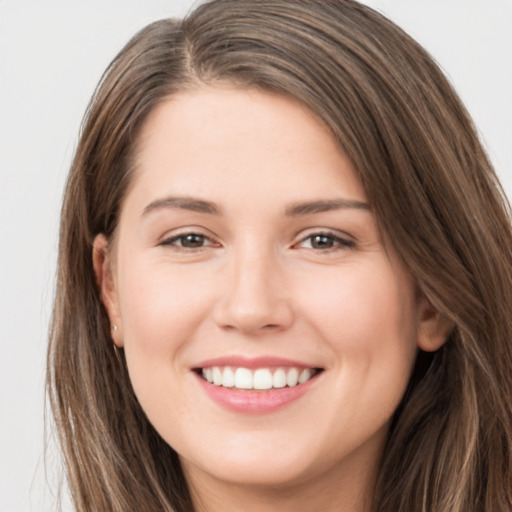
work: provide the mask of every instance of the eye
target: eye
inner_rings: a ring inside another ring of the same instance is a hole
[[[325,251],[355,247],[355,243],[352,241],[341,237],[333,233],[325,232],[321,232],[319,233],[313,233],[302,239],[297,246],[299,247],[321,251]]]
[[[172,237],[161,242],[160,245],[165,246],[173,246],[178,249],[200,249],[207,246],[219,246],[205,235],[198,233],[192,233],[183,233]]]

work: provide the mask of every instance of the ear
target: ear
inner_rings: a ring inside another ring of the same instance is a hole
[[[104,234],[100,234],[95,237],[93,244],[93,264],[97,285],[100,292],[101,300],[105,307],[110,320],[111,330],[111,336],[116,346],[123,347],[122,325],[117,292],[112,266],[112,261],[107,239]]]
[[[417,338],[417,344],[420,349],[427,352],[432,352],[437,350],[443,346],[447,339],[454,325],[446,317],[436,310],[428,299],[422,295],[419,300],[419,318]]]

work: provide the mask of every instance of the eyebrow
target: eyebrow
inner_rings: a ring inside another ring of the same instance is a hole
[[[218,205],[212,202],[194,198],[192,197],[166,197],[168,198],[159,199],[152,202],[144,208],[143,215],[144,216],[155,210],[165,208],[175,208],[188,210],[196,212],[216,215],[220,215],[222,211]]]
[[[285,211],[286,216],[293,216],[307,215],[343,209],[356,209],[370,211],[370,206],[366,203],[357,200],[339,199],[328,199],[294,203],[288,206]],[[144,216],[155,210],[168,208],[170,209],[175,208],[213,215],[222,215],[222,210],[216,203],[191,197],[177,197],[174,196],[156,200],[152,202],[144,208],[143,215]]]
[[[366,203],[358,200],[338,199],[331,199],[329,200],[320,200],[305,202],[301,202],[295,203],[287,207],[285,212],[287,216],[292,216],[307,215],[343,209],[356,209],[370,211],[370,206]]]

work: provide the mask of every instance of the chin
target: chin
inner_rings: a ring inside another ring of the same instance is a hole
[[[250,453],[246,450],[237,453],[230,450],[223,454],[213,458],[202,458],[196,466],[201,468],[203,472],[217,480],[236,485],[262,487],[283,487],[292,486],[306,479],[313,476],[311,466],[305,458],[304,450],[299,450],[296,454],[282,453],[278,447],[271,450],[264,450],[260,448],[258,452]],[[184,462],[182,461],[185,471],[196,464],[190,461]]]

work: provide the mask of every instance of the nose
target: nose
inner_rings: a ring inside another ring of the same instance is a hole
[[[215,321],[221,328],[229,330],[236,330],[246,335],[256,336],[270,332],[277,332],[288,328],[293,322],[294,317],[290,299],[287,295],[283,267],[270,255],[247,250],[240,254],[235,255],[224,275],[225,280],[222,285],[222,298],[217,304],[215,314]]]

